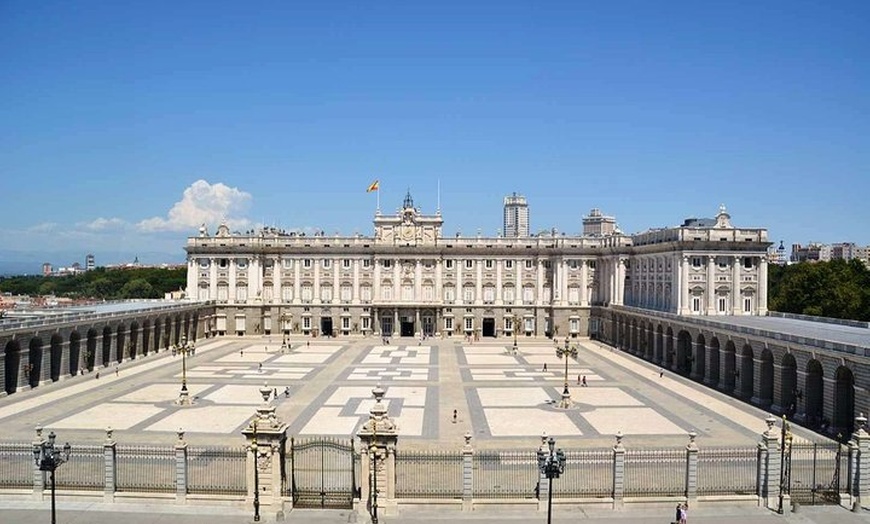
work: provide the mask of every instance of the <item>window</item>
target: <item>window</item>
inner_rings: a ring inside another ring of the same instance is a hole
[[[228,299],[228,286],[224,285],[219,285],[217,289],[217,299],[220,301],[227,301]]]
[[[281,289],[282,297],[282,301],[285,302],[289,302],[293,300],[294,291],[293,287],[288,286],[286,287],[282,287]]]
[[[447,303],[451,303],[456,300],[455,299],[455,291],[454,287],[450,286],[444,288],[444,299]]]
[[[202,268],[208,268],[210,263],[209,259],[205,258],[201,258],[203,259],[199,259],[199,266]]]
[[[404,284],[402,287],[401,294],[402,292],[401,299],[404,301],[410,301],[414,300],[414,286],[410,284]]]
[[[753,261],[752,257],[744,257],[743,260],[743,267],[746,269],[752,269],[753,267]]]
[[[322,286],[321,288],[320,297],[323,302],[332,302],[333,292],[332,286]]]
[[[530,333],[534,331],[534,318],[525,318],[524,321],[524,328],[526,332]]]
[[[322,267],[325,269],[329,269],[331,266],[331,260],[329,259],[323,259],[322,263]]]
[[[218,264],[220,268],[224,269],[228,267],[228,260],[223,258],[221,259],[219,259]]]
[[[474,321],[473,317],[467,317],[464,319],[465,323],[465,331],[472,331],[474,327]]]
[[[543,263],[542,264],[545,269],[549,270],[551,266],[550,260],[545,260],[541,262]]]
[[[382,299],[387,301],[392,300],[392,286],[388,286],[381,288]]]
[[[293,267],[293,260],[291,259],[283,259],[282,262],[283,266],[285,269],[289,269]]]
[[[360,299],[365,302],[370,302],[372,298],[372,288],[369,286],[364,286],[360,288]]]
[[[247,286],[245,285],[240,285],[240,286],[236,288],[236,300],[239,302],[243,302],[247,301]]]
[[[453,260],[445,260],[445,267],[448,269],[452,269],[454,268],[454,264]]]
[[[514,287],[505,287],[503,290],[503,298],[504,302],[509,304],[513,304],[515,299],[514,296]]]
[[[423,300],[428,302],[434,300],[434,286],[427,284],[422,287]]]
[[[364,259],[362,262],[362,264],[363,268],[367,269],[370,268],[371,264],[371,260],[369,259]]]
[[[588,263],[588,267],[591,269],[595,269],[596,267],[596,261],[594,260],[590,260]]]
[[[494,260],[488,259],[486,260],[485,261],[485,269],[492,269],[494,264],[493,261]]]
[[[247,266],[247,259],[243,259],[239,258],[241,259],[236,259],[236,265],[238,269],[245,269]]]
[[[579,287],[573,286],[568,288],[568,300],[569,304],[577,304],[580,302],[579,293]]]
[[[200,287],[198,290],[198,300],[208,300],[209,296],[209,289],[206,287]]]
[[[468,259],[466,260],[465,261],[465,268],[467,269],[471,269],[474,267],[473,260]]]
[[[351,301],[352,297],[352,287],[348,285],[343,285],[340,289],[340,297],[342,302],[347,302]]]
[[[568,263],[569,268],[573,270],[576,270],[578,266],[578,261],[576,260],[569,260]]]
[[[726,257],[718,257],[717,259],[719,268],[722,269],[726,269],[728,266],[728,261]]]
[[[453,329],[453,318],[451,317],[445,317],[444,320],[444,326],[446,331],[452,331]]]
[[[697,268],[703,267],[702,266],[702,258],[700,257],[692,257],[691,260],[692,267]]]
[[[303,330],[310,330],[311,328],[311,318],[309,317],[303,317]]]
[[[350,318],[348,317],[342,317],[341,320],[341,329],[346,331],[350,329]]]
[[[392,260],[387,259],[382,261],[382,266],[387,269],[391,268],[392,266]]]
[[[312,260],[310,259],[304,259],[303,262],[303,268],[308,269],[310,269],[312,266]]]
[[[528,260],[525,260],[525,268],[528,269],[533,269],[534,265],[534,261],[530,259],[526,259]]]
[[[580,329],[580,324],[579,319],[570,319],[569,324],[569,331],[573,334],[579,333]]]
[[[349,259],[343,259],[342,262],[342,267],[345,269],[347,269],[351,268],[351,260]]]
[[[722,313],[726,312],[727,302],[726,297],[719,297],[718,300],[718,310],[721,314]]]
[[[301,296],[303,302],[309,302],[312,300],[313,292],[311,285],[302,285]]]
[[[465,303],[472,303],[475,298],[475,290],[472,286],[468,286],[463,289],[463,299]]]
[[[512,269],[513,267],[513,260],[506,260],[505,259],[504,264],[505,269]]]
[[[370,317],[362,317],[361,320],[361,329],[364,331],[368,331],[370,328],[370,321],[371,321]]]
[[[494,287],[488,286],[484,288],[484,302],[488,304],[492,304],[495,299],[495,291]]]
[[[507,331],[512,331],[513,329],[513,318],[511,317],[508,317],[504,318],[504,330]]]
[[[692,311],[698,314],[701,310],[701,297],[697,296],[693,296],[692,299]]]
[[[745,297],[743,302],[744,306],[743,310],[747,313],[751,313],[752,311],[752,299],[749,297]]]
[[[534,288],[530,287],[524,287],[523,290],[523,302],[526,304],[532,304],[534,301]]]

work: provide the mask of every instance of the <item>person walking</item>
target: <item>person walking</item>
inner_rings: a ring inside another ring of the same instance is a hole
[[[675,514],[675,518],[674,519],[673,524],[679,524],[682,516],[682,506],[679,502],[676,506]]]
[[[583,376],[582,379],[582,387],[587,387],[587,385],[586,376]]]
[[[683,503],[680,509],[680,517],[679,524],[687,524],[687,519],[688,503]]]

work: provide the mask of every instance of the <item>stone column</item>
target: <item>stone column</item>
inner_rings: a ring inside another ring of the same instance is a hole
[[[855,420],[856,429],[849,444],[852,463],[850,467],[852,491],[852,511],[861,512],[862,506],[870,503],[870,435],[866,430],[867,419],[861,412]]]
[[[294,288],[292,300],[294,304],[301,304],[301,269],[302,259],[296,258],[293,263],[294,274],[293,278],[294,280],[293,284]]]
[[[580,262],[581,265],[580,270],[580,307],[589,307],[588,284],[588,261],[585,259],[581,259]]]
[[[320,275],[320,267],[323,261],[316,259],[312,260],[313,268],[313,282],[312,297],[311,304],[321,304],[320,286],[321,288]],[[318,330],[319,332],[319,325]]]
[[[474,451],[471,444],[472,434],[468,431],[464,434],[465,444],[462,450],[463,463],[462,486],[462,511],[473,511],[473,459]]]
[[[692,431],[688,434],[689,441],[686,447],[687,456],[686,471],[686,483],[685,494],[688,502],[692,505],[697,501],[698,467],[698,457],[699,449],[695,441],[697,433]]]
[[[373,325],[371,326],[373,335],[377,336],[381,336],[380,320],[379,319],[378,308],[374,307],[372,308],[373,318]]]
[[[394,337],[398,337],[399,335],[399,331],[400,327],[399,324],[399,311],[397,307],[393,310],[394,321],[393,322],[393,331],[392,336]]]
[[[250,423],[242,432],[247,442],[248,455],[246,468],[247,482],[247,491],[246,504],[258,504],[262,512],[268,513],[277,520],[283,520],[284,512],[284,501],[282,495],[283,480],[281,463],[285,454],[287,424],[278,418],[275,412],[276,408],[268,402],[273,389],[264,384],[259,390],[263,402]]]
[[[732,315],[737,315],[741,313],[740,270],[740,256],[732,256],[732,262],[731,293],[731,299]]]
[[[686,315],[690,313],[689,295],[688,282],[689,282],[688,275],[688,270],[689,266],[688,261],[688,255],[683,254],[680,259],[680,267],[679,269],[680,281],[678,285],[679,289],[679,315]]]
[[[422,328],[420,314],[420,309],[418,306],[415,310],[415,337],[420,338],[422,334]]]
[[[703,380],[704,384],[711,388],[715,389],[717,385],[712,378],[712,372],[714,365],[719,367],[718,372],[721,381],[721,371],[722,351],[717,351],[718,357],[716,362],[713,361],[712,346],[706,344],[705,351],[705,358],[706,362],[705,367],[705,375]]]
[[[40,500],[42,499],[46,481],[44,472],[40,470],[39,466],[34,459],[32,466],[33,468],[33,499]],[[32,442],[32,446],[34,454],[39,453],[45,442],[45,438],[43,436],[43,426],[36,426],[35,430],[36,436]]]
[[[753,358],[753,369],[754,367],[752,390],[752,396],[749,402],[764,409],[769,409],[772,403],[772,398],[762,397],[762,367],[761,352],[757,352]],[[774,377],[776,376],[775,369],[774,371]]]
[[[770,414],[765,421],[768,429],[762,433],[758,446],[759,450],[759,477],[758,481],[759,497],[759,504],[768,509],[775,511],[779,508],[779,500],[781,487],[781,456],[782,450],[780,446],[781,432],[775,425],[777,419]]]
[[[396,515],[398,507],[395,495],[395,453],[398,436],[397,428],[387,413],[387,409],[383,402],[385,390],[378,384],[372,391],[376,401],[370,410],[370,416],[357,435],[361,441],[361,451],[365,450],[361,464],[361,498],[370,514]]]
[[[117,483],[117,445],[113,437],[113,429],[110,427],[106,429],[106,439],[103,444],[104,454],[104,477],[105,481],[104,492],[104,502],[114,502]]]
[[[768,271],[768,264],[766,255],[759,257],[758,278],[758,296],[757,305],[758,315],[763,316],[767,314]]]
[[[714,270],[715,266],[715,256],[708,254],[707,259],[706,284],[705,289],[707,301],[706,308],[706,315],[716,315],[715,292],[715,274]]]
[[[237,266],[235,258],[229,258],[227,270],[228,272],[228,290],[227,303],[235,305],[237,293],[236,289],[237,283]]]
[[[188,457],[188,445],[184,439],[184,431],[180,428],[177,432],[178,439],[175,444],[176,474],[176,503],[185,503],[186,499],[188,482],[187,457]]]
[[[615,436],[616,442],[613,448],[613,509],[622,509],[624,506],[624,491],[625,469],[625,449],[622,443],[623,435],[620,430]]]

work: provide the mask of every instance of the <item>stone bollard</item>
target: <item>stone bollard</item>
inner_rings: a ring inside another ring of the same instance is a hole
[[[870,435],[866,430],[867,419],[862,412],[855,419],[856,429],[849,444],[852,457],[852,511],[861,512],[863,505],[870,503]]]

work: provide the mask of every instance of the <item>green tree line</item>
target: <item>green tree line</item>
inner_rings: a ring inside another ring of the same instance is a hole
[[[186,285],[186,268],[171,269],[157,268],[141,268],[117,270],[101,268],[75,275],[47,277],[41,276],[20,276],[0,278],[0,292],[33,296],[42,295],[52,295],[60,297],[103,299],[110,300],[144,298],[163,298],[166,293],[183,289]]]
[[[768,304],[770,310],[781,312],[855,320],[870,321],[870,270],[859,260],[853,259],[849,261],[837,260],[826,262],[802,263],[785,266],[769,265],[769,287]]]

